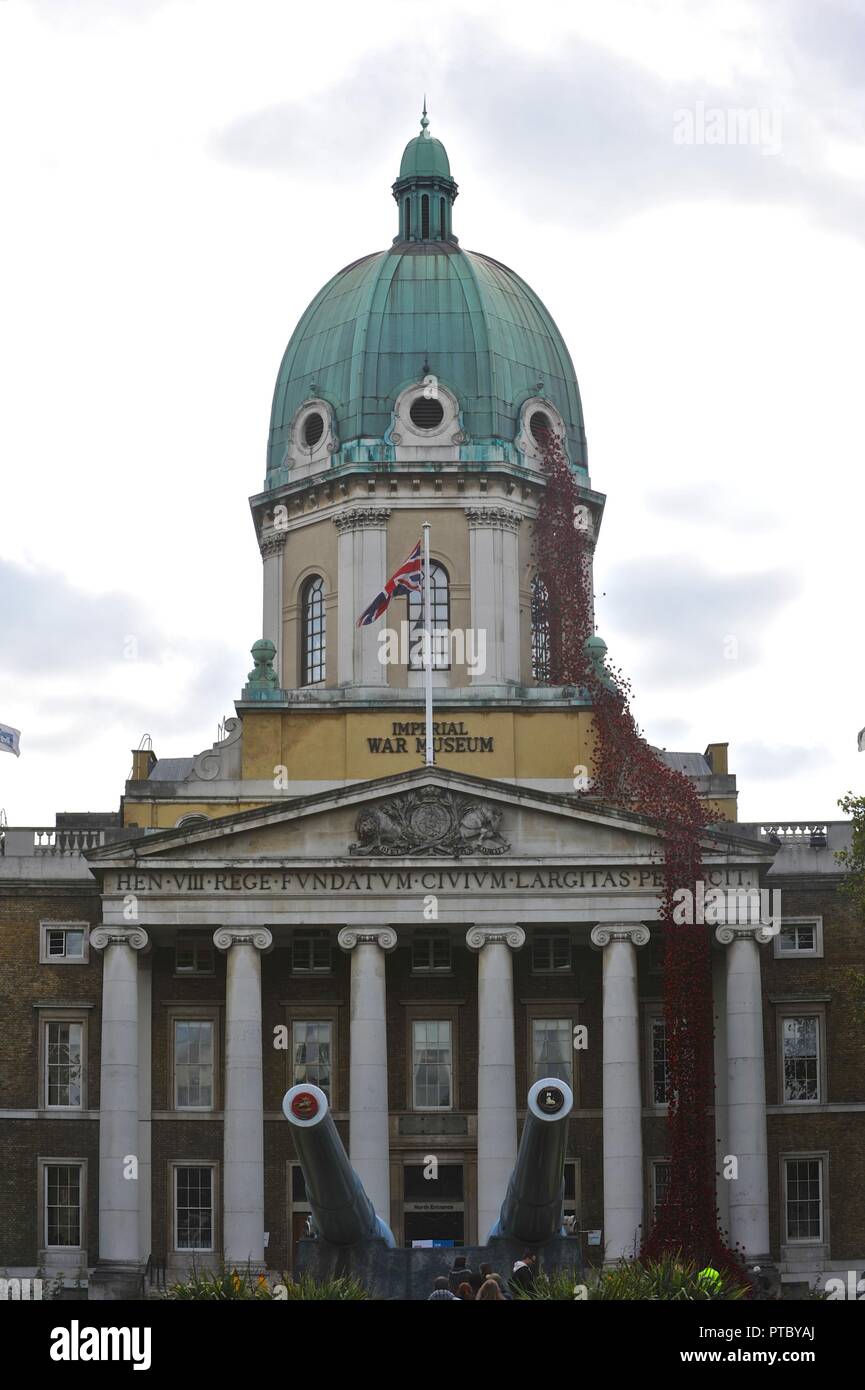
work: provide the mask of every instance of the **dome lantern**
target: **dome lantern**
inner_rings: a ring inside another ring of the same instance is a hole
[[[447,152],[442,142],[430,135],[425,97],[420,134],[409,141],[403,153],[399,176],[391,188],[399,209],[399,227],[394,242],[456,242],[452,229],[452,209],[459,188],[452,177]]]

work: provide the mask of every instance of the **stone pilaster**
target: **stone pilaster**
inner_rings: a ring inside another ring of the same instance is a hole
[[[493,505],[464,509],[469,525],[471,601],[471,626],[477,632],[485,632],[486,654],[486,670],[472,677],[472,684],[493,685],[520,681],[518,532],[523,518],[520,513],[506,507]]]
[[[259,546],[263,564],[263,607],[262,638],[272,641],[276,648],[275,669],[281,689],[284,684],[283,640],[284,556],[287,534],[286,530],[274,530],[260,537]]]
[[[378,660],[379,647],[378,636],[383,620],[362,629],[357,628],[357,618],[382,587],[388,577],[387,558],[387,523],[391,509],[369,505],[350,508],[333,517],[338,533],[338,640],[337,679],[341,685],[387,685],[387,670]]]

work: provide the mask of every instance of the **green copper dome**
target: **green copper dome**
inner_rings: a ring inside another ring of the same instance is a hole
[[[445,147],[440,141],[429,134],[428,127],[429,123],[425,103],[421,122],[422,132],[406,145],[401,162],[399,179],[411,178],[416,175],[438,175],[446,179],[451,179],[450,165]]]
[[[311,397],[329,403],[339,448],[332,461],[390,462],[396,457],[390,435],[396,398],[407,387],[433,373],[460,401],[461,458],[480,461],[495,455],[521,461],[516,445],[522,403],[534,397],[550,402],[563,418],[569,459],[575,468],[586,469],[586,448],[579,389],[568,349],[548,310],[522,277],[491,257],[459,248],[449,221],[457,192],[444,146],[428,135],[424,124],[422,134],[408,144],[393,191],[400,210],[399,231],[391,248],[361,258],[337,273],[314,298],[295,329],[282,360],[274,394],[268,455],[268,487],[277,487],[291,479],[285,461],[293,418],[301,405]]]

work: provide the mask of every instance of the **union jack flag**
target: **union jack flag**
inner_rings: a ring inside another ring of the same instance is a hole
[[[357,620],[357,626],[370,625],[379,619],[386,611],[391,601],[395,597],[421,591],[423,582],[423,566],[422,543],[419,539],[407,560],[400,565],[385,585]]]

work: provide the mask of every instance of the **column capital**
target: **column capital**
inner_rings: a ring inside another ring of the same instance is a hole
[[[269,929],[262,927],[248,928],[236,927],[221,927],[216,929],[213,935],[213,941],[216,948],[222,952],[226,952],[236,945],[250,944],[262,952],[269,952],[273,946],[273,937]]]
[[[145,949],[149,944],[149,938],[147,933],[142,927],[124,927],[120,925],[108,925],[95,927],[89,934],[89,943],[94,949],[99,950],[105,949],[109,944],[124,944],[137,951]]]
[[[391,512],[391,508],[372,506],[357,506],[345,511],[341,512],[333,517],[333,521],[339,533],[363,529],[370,527],[377,528],[385,527]]]
[[[288,533],[286,529],[278,529],[259,536],[259,548],[263,561],[282,552],[286,544]]]
[[[722,945],[726,946],[731,944],[736,940],[753,940],[759,945],[768,944],[778,933],[778,929],[766,924],[750,925],[734,925],[722,925],[715,928],[715,938]]]
[[[593,946],[602,949],[612,942],[623,941],[629,941],[636,947],[644,946],[648,944],[651,934],[649,928],[643,923],[625,923],[601,923],[592,928],[590,939]]]
[[[518,531],[523,519],[519,512],[502,506],[465,507],[465,513],[470,529],[476,529],[480,528]]]
[[[493,926],[480,926],[476,925],[469,928],[466,934],[466,943],[469,949],[474,952],[480,952],[487,944],[503,944],[515,951],[519,950],[525,945],[526,935],[524,929],[518,926],[499,927]]]
[[[337,937],[338,944],[343,951],[350,952],[359,944],[373,944],[388,952],[396,948],[398,939],[396,931],[392,927],[372,928],[363,928],[345,927],[340,930]]]

